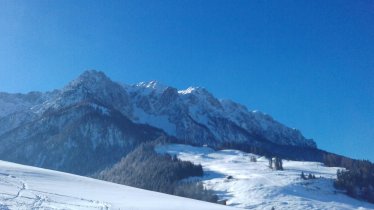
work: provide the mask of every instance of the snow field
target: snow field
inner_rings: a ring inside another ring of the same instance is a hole
[[[156,147],[156,151],[160,153],[167,153],[175,155],[182,160],[187,160],[197,164],[201,164],[206,173],[203,178],[195,178],[201,180],[206,188],[216,191],[220,199],[227,199],[227,204],[231,206],[250,209],[270,209],[274,206],[276,210],[282,209],[307,210],[317,209],[335,210],[361,209],[374,209],[374,205],[369,203],[353,199],[338,191],[333,186],[333,180],[336,176],[336,171],[340,168],[332,167],[325,167],[322,163],[314,162],[292,161],[283,160],[284,171],[276,171],[269,168],[267,159],[256,155],[235,150],[227,150],[215,151],[207,147],[195,147],[187,145],[173,144]],[[306,180],[300,179],[301,172],[315,175],[317,179]],[[250,162],[251,156],[256,157],[257,162]]]
[[[5,210],[12,209],[18,210],[41,209],[76,209],[83,210],[94,209],[151,210],[228,210],[233,208],[225,206],[179,197],[144,190],[88,178],[50,170],[16,164],[8,162],[0,161],[0,210]]]

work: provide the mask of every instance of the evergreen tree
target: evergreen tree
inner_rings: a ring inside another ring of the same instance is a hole
[[[303,171],[302,170],[301,177],[303,180],[306,180],[306,177]]]
[[[275,169],[278,170],[283,170],[283,163],[281,158],[280,157],[276,157],[275,160]]]
[[[269,164],[269,168],[273,169],[273,158],[270,156],[266,156],[267,160],[268,158]]]
[[[313,177],[311,173],[309,173],[308,178],[309,179],[313,179]]]
[[[250,161],[253,162],[257,162],[257,158],[255,156],[251,156]]]

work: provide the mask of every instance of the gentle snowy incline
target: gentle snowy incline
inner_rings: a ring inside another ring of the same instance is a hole
[[[39,168],[21,165],[8,162],[0,161],[0,210],[15,209],[107,209],[140,210],[225,210],[234,209],[226,206],[189,199],[134,188],[93,179]]]
[[[207,147],[195,147],[187,145],[173,144],[156,147],[156,151],[160,153],[168,153],[174,155],[183,160],[187,160],[197,164],[201,164],[206,174],[202,180],[206,188],[216,191],[221,199],[227,199],[227,204],[232,206],[253,209],[270,209],[274,206],[276,210],[284,209],[303,210],[319,210],[323,209],[327,210],[370,209],[374,209],[374,204],[372,204],[351,198],[342,193],[335,190],[333,186],[333,180],[336,176],[336,172],[338,168],[324,166],[320,163],[314,162],[290,161],[283,161],[284,171],[275,171],[268,168],[268,159],[251,154],[235,150],[226,150],[216,151]],[[307,176],[310,172],[315,175],[317,179],[304,180],[300,177],[302,170]],[[258,162],[250,162],[251,157],[256,157]]]

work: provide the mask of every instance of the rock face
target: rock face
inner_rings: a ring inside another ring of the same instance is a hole
[[[38,92],[33,92],[26,94],[16,94],[0,93],[0,158],[2,159],[81,174],[91,173],[116,161],[141,142],[153,140],[160,136],[165,135],[173,136],[183,142],[193,144],[205,144],[216,145],[227,142],[250,144],[265,141],[280,145],[308,148],[317,148],[313,140],[307,139],[297,130],[289,128],[276,121],[266,114],[256,111],[249,111],[246,107],[228,100],[219,100],[205,89],[191,87],[185,90],[178,90],[172,87],[162,85],[155,81],[133,85],[122,85],[111,80],[102,72],[92,70],[85,72],[62,89],[44,93]],[[81,168],[83,163],[91,163]]]
[[[136,85],[124,87],[129,94],[133,112],[129,116],[136,122],[146,123],[155,127],[162,129],[169,134],[187,142],[198,144],[206,143],[213,144],[223,142],[238,142],[242,143],[262,140],[269,141],[276,144],[294,146],[315,148],[316,144],[313,140],[304,138],[298,130],[287,127],[276,121],[270,116],[257,111],[250,111],[244,106],[228,100],[220,100],[216,98],[204,88],[197,88],[191,87],[185,90],[178,90],[174,88],[161,85],[154,81],[147,83],[140,83]]]

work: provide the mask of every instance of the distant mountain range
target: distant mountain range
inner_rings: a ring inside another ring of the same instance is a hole
[[[238,145],[254,146],[268,150],[274,147],[291,148],[295,151],[318,150],[314,141],[303,136],[300,131],[286,126],[278,122],[268,115],[258,111],[250,111],[244,106],[229,100],[220,100],[203,88],[193,87],[182,90],[163,85],[155,81],[143,82],[133,85],[125,85],[114,82],[102,72],[91,70],[84,73],[61,89],[48,92],[32,92],[25,94],[18,94],[0,93],[0,159],[80,174],[87,174],[94,173],[114,163],[142,142],[155,140],[161,136],[167,136],[186,144],[216,146],[233,144]]]

